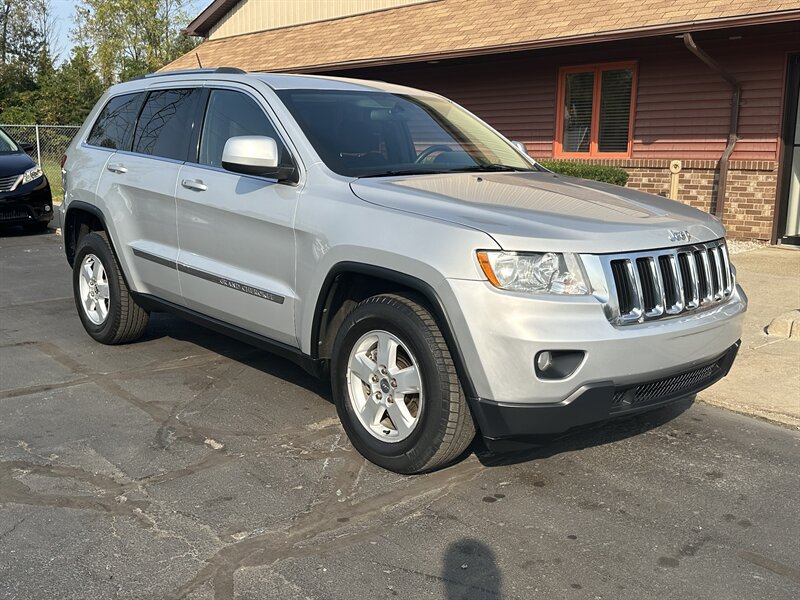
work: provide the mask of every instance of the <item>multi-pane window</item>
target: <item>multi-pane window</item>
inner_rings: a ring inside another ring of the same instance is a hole
[[[129,150],[134,127],[144,94],[139,92],[115,97],[109,100],[99,115],[87,139],[88,144],[112,149]]]
[[[156,90],[149,94],[138,120],[133,142],[133,152],[178,160],[186,160],[187,156],[190,136],[195,116],[196,103],[202,92],[201,88]]]
[[[556,156],[599,157],[617,156],[626,157],[630,154],[633,101],[635,90],[635,65],[631,63],[586,66],[562,69],[559,78],[559,102],[556,135]]]

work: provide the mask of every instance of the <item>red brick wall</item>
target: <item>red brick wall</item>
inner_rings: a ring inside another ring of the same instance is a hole
[[[771,239],[775,195],[777,190],[778,164],[774,161],[732,161],[729,166],[724,222],[730,237],[741,239],[754,239],[767,240]],[[681,171],[677,175],[678,179],[677,200],[708,212],[713,212],[713,193],[717,184],[717,161],[697,160],[682,161]],[[631,175],[626,186],[639,190],[668,197],[670,189],[671,175],[668,160],[595,160],[586,162],[622,167]]]

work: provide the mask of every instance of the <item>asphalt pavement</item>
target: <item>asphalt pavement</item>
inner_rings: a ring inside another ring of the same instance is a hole
[[[56,234],[26,235],[16,230],[0,230],[0,598],[29,599],[376,599],[380,598],[509,599],[792,599],[800,597],[800,432],[690,400],[644,416],[598,426],[515,456],[490,456],[479,447],[451,468],[423,476],[401,477],[368,464],[350,447],[339,424],[326,387],[286,361],[168,315],[154,315],[144,340],[127,346],[107,347],[93,342],[82,330],[71,294],[70,273]]]

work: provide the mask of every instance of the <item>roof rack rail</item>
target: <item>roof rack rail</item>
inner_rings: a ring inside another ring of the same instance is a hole
[[[134,78],[131,80],[146,79],[170,75],[197,74],[246,74],[246,71],[236,67],[223,67],[200,68],[176,70],[151,73]]]

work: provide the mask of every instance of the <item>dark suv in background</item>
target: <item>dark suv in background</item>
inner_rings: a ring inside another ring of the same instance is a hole
[[[16,142],[0,127],[0,225],[13,224],[21,224],[28,230],[41,231],[46,230],[53,217],[52,197],[49,183],[40,166],[35,163],[27,153],[33,148]]]

